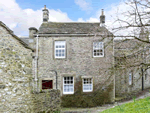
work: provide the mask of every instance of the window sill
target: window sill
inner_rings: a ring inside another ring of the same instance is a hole
[[[67,95],[74,94],[74,92],[66,92],[64,93],[63,91],[63,95]]]
[[[67,60],[67,58],[54,58],[54,60]]]
[[[93,56],[93,58],[96,58],[103,57],[105,56]]]
[[[89,92],[93,92],[93,90],[91,91],[82,91],[86,93]]]

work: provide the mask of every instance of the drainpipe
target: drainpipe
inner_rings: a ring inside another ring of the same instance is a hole
[[[36,41],[36,49],[35,62],[35,87],[36,91],[38,91],[37,87],[38,89],[37,81],[38,83],[37,74],[37,69],[38,57],[38,36],[37,34]]]
[[[144,89],[144,83],[143,70],[143,65],[141,70],[142,72],[142,92]]]
[[[116,86],[115,82],[116,80],[115,79],[116,73],[114,73],[115,60],[115,55],[114,57],[115,53],[114,50],[115,52],[114,43],[114,36],[113,38],[113,68],[114,80],[114,103],[115,101],[115,89],[116,91],[115,87],[116,89],[115,84]]]

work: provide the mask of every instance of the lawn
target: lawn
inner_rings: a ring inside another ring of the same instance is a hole
[[[137,100],[136,101],[134,97],[133,99],[134,101],[130,103],[123,104],[119,106],[120,105],[113,107],[115,108],[108,109],[100,113],[150,113],[150,97],[145,97],[147,98]]]

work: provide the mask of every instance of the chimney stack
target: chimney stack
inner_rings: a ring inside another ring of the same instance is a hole
[[[103,8],[101,13],[100,20],[100,25],[101,27],[105,26],[105,17]]]
[[[47,8],[46,10],[46,5],[44,5],[44,9],[42,10],[43,12],[43,22],[48,22],[49,18],[49,12]]]
[[[39,31],[34,27],[30,27],[29,30],[29,38],[34,38],[34,34],[35,34]]]

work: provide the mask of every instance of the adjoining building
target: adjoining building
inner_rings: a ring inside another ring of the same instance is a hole
[[[32,86],[31,87],[32,73],[32,53],[33,49],[31,48],[13,33],[4,23],[0,21],[0,112],[2,113],[15,112],[29,112],[31,101],[30,101]]]

